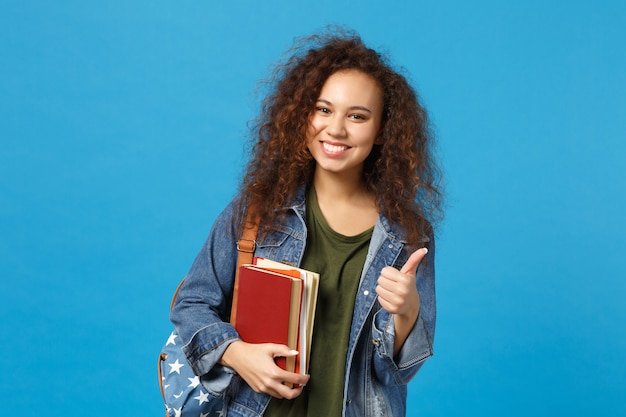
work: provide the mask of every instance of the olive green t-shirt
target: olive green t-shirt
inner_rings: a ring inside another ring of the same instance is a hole
[[[311,186],[307,193],[307,203],[306,222],[308,231],[306,248],[301,267],[319,273],[320,280],[312,342],[309,372],[311,377],[301,395],[293,400],[280,400],[272,398],[264,416],[274,417],[319,416],[330,417],[342,415],[346,358],[356,293],[373,231],[373,227],[355,236],[347,236],[339,234],[329,227],[322,214],[314,190]]]

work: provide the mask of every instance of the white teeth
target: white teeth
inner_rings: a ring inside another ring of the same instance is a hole
[[[349,148],[347,147],[349,146],[345,146],[331,145],[324,142],[323,145],[324,149],[329,152],[332,153],[336,153],[341,152]]]

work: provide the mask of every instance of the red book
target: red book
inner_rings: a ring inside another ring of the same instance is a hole
[[[274,343],[287,345],[291,349],[296,350],[298,341],[298,331],[299,309],[302,291],[302,282],[299,277],[294,277],[289,274],[260,268],[250,265],[244,265],[240,267],[238,293],[237,299],[232,308],[236,310],[236,320],[233,324],[243,341],[250,343]],[[282,368],[292,372],[295,370],[295,358],[283,358],[277,358],[277,364]]]
[[[280,273],[290,274],[296,277],[300,275],[302,282],[302,298],[300,306],[299,334],[297,343],[299,354],[296,363],[296,373],[306,374],[308,370],[315,314],[319,281],[319,274],[314,272],[295,267],[260,257],[254,257],[254,264],[262,268],[282,272]]]

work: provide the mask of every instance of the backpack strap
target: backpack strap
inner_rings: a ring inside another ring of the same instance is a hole
[[[237,267],[236,267],[234,284],[232,302],[231,306],[236,306],[238,297],[239,275],[240,267],[245,264],[252,264],[253,260],[253,256],[256,246],[256,236],[259,226],[258,221],[251,221],[252,214],[249,214],[242,236],[237,243],[238,256]],[[236,321],[236,309],[231,307],[230,323],[235,327]]]

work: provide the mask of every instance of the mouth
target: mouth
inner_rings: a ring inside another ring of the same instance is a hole
[[[326,142],[322,142],[322,146],[325,152],[329,153],[330,154],[338,154],[343,152],[350,148],[349,146],[343,145],[338,145],[330,144]]]

